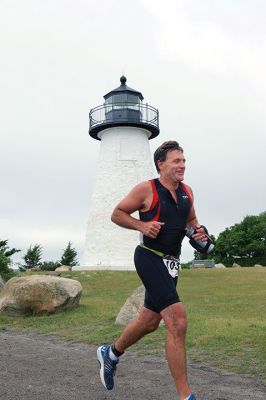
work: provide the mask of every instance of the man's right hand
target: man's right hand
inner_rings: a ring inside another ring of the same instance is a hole
[[[143,222],[143,225],[141,231],[143,234],[144,235],[153,239],[155,239],[158,235],[161,229],[161,228],[165,223],[157,221],[150,221],[148,222]]]

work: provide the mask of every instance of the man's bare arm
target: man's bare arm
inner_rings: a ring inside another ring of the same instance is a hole
[[[138,219],[131,216],[132,213],[145,209],[145,207],[147,200],[152,193],[151,186],[149,182],[142,182],[133,188],[130,192],[115,208],[111,216],[111,220],[118,225],[125,228],[139,231],[145,235],[152,238],[156,238],[163,224],[159,222],[155,221],[143,222]]]
[[[191,208],[190,211],[187,222],[187,226],[196,229],[197,233],[195,233],[192,237],[196,240],[207,240],[207,238],[205,235],[205,231],[203,227],[199,224],[196,214],[195,208],[193,203]],[[194,196],[191,188],[188,185],[188,188],[191,194],[193,200],[194,202]]]

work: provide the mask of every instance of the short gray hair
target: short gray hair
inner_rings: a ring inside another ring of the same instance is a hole
[[[154,161],[156,169],[159,174],[160,171],[158,165],[158,161],[165,161],[166,159],[167,153],[168,151],[177,150],[182,152],[183,154],[183,149],[179,144],[178,142],[174,141],[167,141],[157,148],[157,149],[154,153]]]

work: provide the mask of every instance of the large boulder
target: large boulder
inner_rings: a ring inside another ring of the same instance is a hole
[[[49,271],[48,270],[47,275],[52,276],[59,276],[62,274],[60,272],[56,271]]]
[[[143,285],[141,285],[133,291],[132,295],[127,299],[124,305],[117,316],[115,323],[118,324],[122,325],[126,325],[130,322],[136,319],[142,306],[143,306],[145,289]]]
[[[117,316],[115,323],[121,325],[126,325],[131,322],[137,318],[144,303],[145,289],[143,285],[141,285],[133,291],[132,295],[127,299],[124,305]],[[164,321],[162,320],[161,319],[160,325],[164,325]]]
[[[5,285],[0,294],[0,312],[15,316],[18,315],[28,315],[49,314],[66,310],[67,309],[72,309],[78,306],[82,291],[81,284],[76,280],[44,275],[31,275],[33,276],[21,277],[15,277],[9,280]]]

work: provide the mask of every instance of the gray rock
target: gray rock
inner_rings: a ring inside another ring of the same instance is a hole
[[[55,271],[58,272],[68,272],[72,270],[72,267],[68,266],[66,266],[62,265],[62,266],[56,268]]]
[[[144,302],[144,299],[145,289],[143,285],[141,285],[133,291],[132,295],[127,299],[124,305],[117,316],[115,323],[121,325],[126,325],[131,322],[137,318],[142,307]],[[163,319],[160,323],[160,325],[164,325]]]
[[[227,268],[221,263],[217,263],[219,264],[215,264],[215,268],[220,268],[218,269]]]
[[[259,264],[255,264],[254,267],[257,268],[263,268],[265,267]]]
[[[54,276],[40,275],[31,275],[33,276],[19,277],[15,277],[9,280],[5,285],[0,294],[0,312],[3,313],[14,316],[19,315],[28,315],[49,314],[62,311],[68,309],[72,309],[78,306],[82,291],[81,285],[78,281]]]
[[[143,306],[145,289],[143,285],[141,285],[133,291],[132,295],[127,299],[124,305],[117,316],[115,323],[118,324],[122,325],[126,325],[130,322],[136,319],[142,306]]]
[[[233,263],[232,268],[241,268],[241,266],[239,264],[235,263]]]

